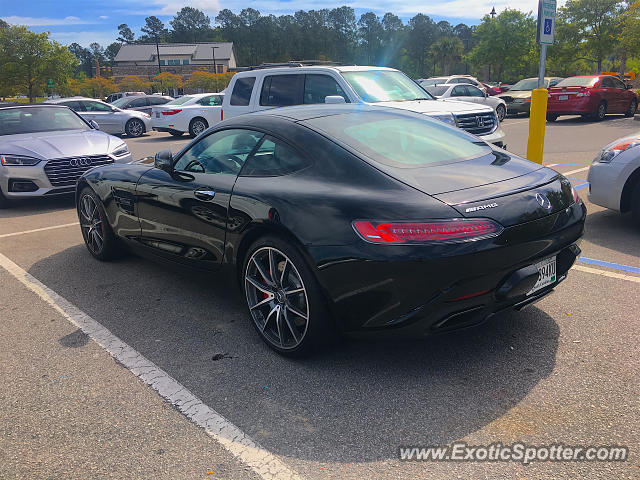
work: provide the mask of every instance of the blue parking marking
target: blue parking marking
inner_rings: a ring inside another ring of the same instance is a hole
[[[633,273],[640,274],[640,268],[635,267],[622,264],[613,263],[585,257],[579,257],[579,261],[586,263],[604,267],[620,270]]]
[[[568,180],[575,181],[579,181],[586,182],[587,179],[581,178],[570,178],[569,176]]]
[[[589,182],[582,184],[574,187],[574,190],[579,190],[585,188],[589,186]]]

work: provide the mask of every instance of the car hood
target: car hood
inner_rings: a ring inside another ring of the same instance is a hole
[[[495,96],[499,98],[505,97],[518,98],[527,98],[531,97],[532,93],[532,91],[524,90],[526,91],[514,91],[510,90]]]
[[[430,114],[434,115],[451,113],[456,114],[468,113],[491,112],[491,108],[473,103],[467,102],[448,102],[442,99],[436,100],[399,101],[373,103],[370,105],[379,106],[383,106],[395,108],[426,114]]]
[[[48,159],[90,155],[102,155],[113,151],[124,143],[121,139],[96,130],[81,131],[73,130],[74,131],[45,132],[34,134],[23,134],[0,137],[0,153],[7,154],[24,155],[44,160]]]

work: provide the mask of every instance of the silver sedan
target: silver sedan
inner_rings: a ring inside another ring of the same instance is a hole
[[[12,199],[46,196],[73,192],[78,178],[85,172],[94,166],[130,162],[132,158],[128,148],[122,139],[104,133],[65,106],[40,104],[24,105],[0,105],[0,208],[8,207]]]
[[[474,85],[468,84],[447,84],[443,85],[437,85],[422,87],[435,97],[447,101],[459,101],[483,104],[488,106],[494,109],[500,122],[503,121],[507,113],[507,106],[505,101],[500,98],[490,95]]]
[[[631,212],[634,223],[640,228],[640,132],[633,135],[619,139],[607,145],[593,161],[588,174],[589,190],[588,197],[590,202],[622,213]]]
[[[130,137],[138,137],[151,130],[150,116],[145,113],[132,110],[124,110],[101,101],[93,99],[81,97],[72,97],[52,100],[48,100],[46,103],[65,105],[73,110],[86,120],[96,122],[101,130],[107,133],[116,135],[125,134]]]

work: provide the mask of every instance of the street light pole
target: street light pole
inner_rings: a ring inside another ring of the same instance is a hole
[[[156,48],[157,52],[158,68],[158,73],[161,73],[161,67],[159,51],[159,41],[157,33],[155,36]]]

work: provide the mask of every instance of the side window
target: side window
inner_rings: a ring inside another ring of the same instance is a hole
[[[218,95],[209,95],[211,96],[204,97],[197,102],[199,104],[205,106],[220,106],[222,103],[221,97]]]
[[[476,87],[474,86],[468,85],[467,84],[466,89],[468,93],[468,96],[477,97],[484,97],[485,95],[483,91]]]
[[[299,154],[295,149],[275,138],[266,136],[257,151],[248,159],[242,172],[242,176],[274,176],[283,175],[306,168],[310,163],[307,159]]]
[[[304,75],[296,74],[286,74],[282,75],[274,75],[266,76],[263,83],[260,101],[260,105],[267,106],[285,106],[298,105],[302,103],[301,92],[304,79]]]
[[[325,96],[342,96],[348,104],[349,101],[345,93],[338,83],[330,75],[316,74],[307,74],[305,77],[305,81],[303,99],[303,104],[310,104],[325,103]]]
[[[466,96],[467,94],[466,88],[463,86],[458,85],[452,89],[451,96],[453,97]]]
[[[62,105],[65,105],[75,112],[81,112],[85,111],[84,105],[79,101],[69,101],[67,102],[63,102]]]
[[[238,175],[245,161],[263,136],[262,133],[249,130],[231,129],[216,132],[209,135],[197,142],[179,158],[175,165],[176,170],[195,173],[201,173],[231,175]]]
[[[170,100],[169,99],[162,97],[150,97],[149,100],[149,104],[152,105],[162,105],[168,102]]]
[[[85,111],[90,112],[110,112],[112,111],[110,106],[97,102],[86,101],[82,101],[83,106],[84,104]]]
[[[146,98],[139,98],[131,101],[125,108],[135,108],[144,107],[148,105],[148,102]]]
[[[602,88],[615,88],[615,84],[612,77],[604,77],[602,80]]]
[[[237,106],[248,106],[250,102],[252,92],[255,81],[255,77],[243,77],[237,79],[234,85],[233,91],[231,95],[230,105]]]
[[[612,77],[613,83],[614,88],[622,89],[626,89],[625,85],[622,81],[617,78]]]

